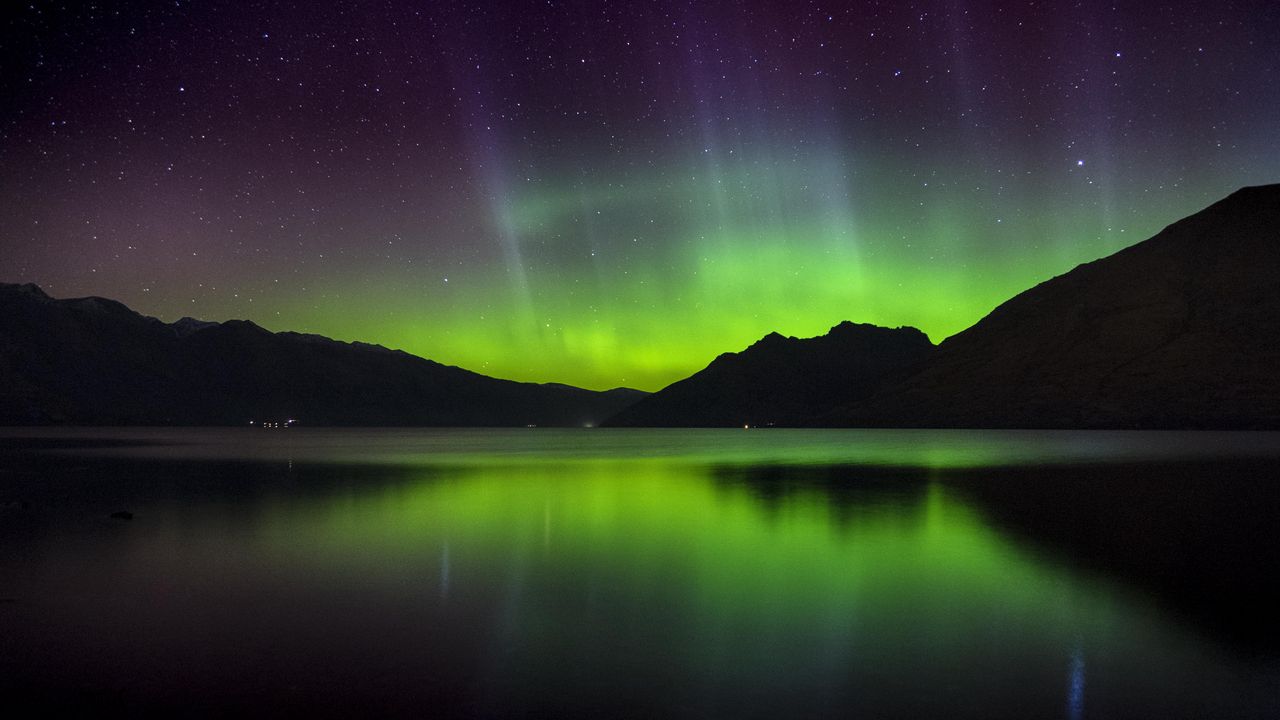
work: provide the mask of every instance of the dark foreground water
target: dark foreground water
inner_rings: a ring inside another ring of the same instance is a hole
[[[1082,433],[882,431],[242,430],[0,431],[0,702],[9,709],[193,715],[600,717],[1280,717],[1280,436],[1272,434]]]

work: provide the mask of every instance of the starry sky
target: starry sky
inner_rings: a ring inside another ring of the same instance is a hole
[[[375,342],[503,378],[655,390],[772,331],[801,336],[820,334],[841,320],[919,327],[939,342],[1029,286],[1131,244],[1243,185],[1280,181],[1280,2],[881,2],[733,1],[280,2],[171,0],[167,2],[13,3],[0,14],[0,282],[36,282],[56,297],[104,295],[165,320],[249,318],[265,327]]]

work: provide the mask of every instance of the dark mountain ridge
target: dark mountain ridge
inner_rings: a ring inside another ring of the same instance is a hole
[[[0,423],[173,424],[240,424],[252,418],[298,418],[307,423],[331,425],[579,425],[601,423],[620,426],[822,426],[1049,428],[1280,428],[1280,184],[1243,189],[1131,247],[1039,284],[1002,304],[975,325],[935,346],[915,328],[890,329],[844,322],[818,338],[798,339],[771,333],[742,352],[722,354],[701,371],[637,402],[645,394],[623,389],[598,393],[556,384],[538,385],[499,380],[373,345],[337,342],[320,336],[269,332],[247,321],[209,323],[188,318],[167,325],[105,298],[54,300],[32,285],[0,285]]]
[[[928,364],[908,379],[873,396],[812,420],[813,424],[859,426],[1069,428],[1280,428],[1280,203],[1280,184],[1245,188],[1137,244],[1042,283],[1010,299],[973,326],[942,342]]]
[[[653,394],[607,421],[611,425],[674,426],[793,425],[808,426],[1041,428],[1280,428],[1280,185],[1245,188],[1140,243],[1035,286],[1004,303],[972,327],[932,347],[919,331],[841,324],[826,336],[801,341],[772,334],[741,353],[723,355],[702,371]],[[860,342],[841,337],[841,328],[859,328]]]
[[[843,321],[823,336],[801,339],[771,333],[739,353],[726,353],[717,357],[705,369],[634,404],[606,422],[614,426],[677,426],[730,427],[802,424],[816,415],[864,398],[925,360],[935,348],[924,333],[911,327],[892,329]]]
[[[170,325],[135,312],[118,302],[102,298],[52,299],[35,285],[0,284],[0,424],[241,425],[253,420],[296,419],[307,425],[523,426],[528,424],[570,426],[594,425],[645,394],[628,388],[597,392],[557,384],[543,385],[496,379],[379,346],[287,332],[272,333],[249,321],[205,322],[186,317]]]

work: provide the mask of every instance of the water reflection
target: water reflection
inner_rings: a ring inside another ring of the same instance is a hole
[[[1085,660],[1082,640],[1078,642],[1072,653],[1070,660],[1070,675],[1067,708],[1067,717],[1071,720],[1078,720],[1084,717],[1084,701],[1086,677],[1085,672]]]
[[[1035,467],[1004,481],[955,478],[940,470],[726,464],[721,453],[693,463],[691,454],[587,453],[469,463],[447,454],[437,463],[358,465],[311,462],[180,462],[61,455],[13,461],[7,490],[34,497],[30,510],[0,515],[2,595],[16,601],[0,609],[0,631],[10,650],[0,662],[5,693],[62,705],[87,701],[165,709],[266,712],[591,716],[969,716],[978,717],[1108,716],[1266,716],[1278,708],[1275,654],[1250,655],[1167,607],[1144,585],[1077,555],[1053,533],[1038,537],[1012,518],[1035,501],[999,501]],[[137,518],[125,524],[105,517],[126,504]]]

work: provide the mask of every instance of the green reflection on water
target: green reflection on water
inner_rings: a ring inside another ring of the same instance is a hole
[[[294,714],[331,705],[463,716],[682,716],[1117,717],[1276,716],[1279,671],[1272,658],[1257,661],[1158,608],[1124,573],[1071,565],[1072,547],[1057,530],[1038,534],[1034,521],[1009,525],[1024,488],[1049,488],[1051,501],[1078,501],[1068,519],[1154,492],[1160,513],[1188,502],[1175,488],[1222,488],[1227,495],[1257,485],[1238,465],[1208,463],[1182,485],[1131,481],[1135,461],[1278,455],[1276,434],[1080,433],[905,431],[728,431],[292,430],[101,430],[101,439],[125,442],[78,448],[16,476],[36,498],[30,511],[12,509],[0,531],[16,552],[0,555],[0,575],[15,601],[0,608],[0,634],[18,651],[0,665],[19,686],[53,677],[62,683],[132,693],[144,703],[171,688]],[[981,466],[1019,467],[1012,480],[987,486]],[[1123,514],[1136,532],[1182,529]],[[1063,483],[1090,463],[1101,462],[1089,484]],[[1109,544],[1137,537],[1081,528]],[[122,506],[137,513],[128,524],[106,518]],[[1172,538],[1158,535],[1147,542],[1158,554]],[[22,438],[57,437],[49,431],[20,430]]]
[[[799,488],[768,498],[753,484],[722,480],[708,467],[668,461],[595,461],[454,468],[442,478],[396,484],[314,501],[301,508],[291,499],[265,515],[259,538],[280,565],[302,564],[353,582],[402,588],[411,568],[424,611],[440,622],[472,622],[476,638],[484,638],[501,679],[492,692],[526,698],[531,686],[565,686],[567,668],[606,685],[622,673],[661,687],[695,707],[723,707],[784,693],[816,702],[921,709],[962,700],[1009,711],[1084,703],[1085,675],[1100,668],[1129,692],[1175,702],[1182,687],[1228,679],[1226,667],[1205,662],[1208,651],[1197,639],[1110,583],[1069,570],[998,534],[963,497],[938,482],[907,483],[891,492],[866,492],[842,500],[819,488]]]

